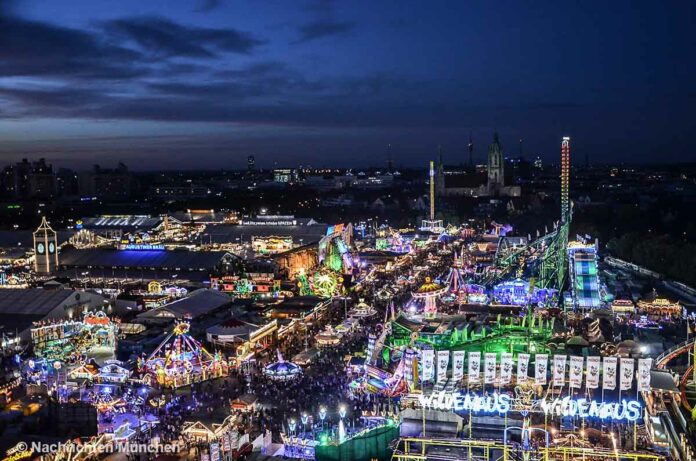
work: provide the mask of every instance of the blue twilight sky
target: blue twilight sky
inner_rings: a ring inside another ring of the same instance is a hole
[[[308,164],[319,166],[384,166],[389,143],[397,165],[423,165],[442,144],[447,163],[465,162],[468,139],[472,134],[477,161],[482,161],[494,130],[499,130],[505,153],[517,156],[521,137],[524,156],[556,160],[563,135],[571,135],[574,158],[605,162],[696,161],[696,66],[694,62],[696,1],[511,1],[147,0],[0,0],[0,162],[42,155],[59,165],[83,166],[98,162],[108,167],[121,159],[135,169],[243,167],[247,154],[255,154],[260,166]]]

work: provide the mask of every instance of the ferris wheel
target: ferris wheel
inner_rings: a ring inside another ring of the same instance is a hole
[[[338,291],[338,281],[337,276],[329,272],[324,272],[320,271],[314,274],[313,281],[314,292],[318,295],[324,297],[331,297],[335,295]]]

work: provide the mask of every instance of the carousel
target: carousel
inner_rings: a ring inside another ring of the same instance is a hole
[[[412,313],[421,312],[428,318],[434,317],[437,313],[437,303],[439,298],[447,292],[448,288],[434,281],[429,277],[426,277],[424,283],[416,291],[412,292],[412,299],[410,303],[410,309]]]
[[[463,271],[463,257],[459,256],[455,251],[454,256],[453,263],[446,275],[442,278],[443,283],[448,289],[448,293],[444,296],[449,300],[463,302],[466,300],[466,278]]]
[[[144,373],[143,380],[148,385],[157,384],[164,387],[176,388],[199,382],[213,379],[228,375],[228,363],[217,353],[211,354],[195,339],[188,334],[189,324],[185,322],[180,322],[160,345],[144,362],[139,361],[139,369]]]
[[[611,308],[613,313],[619,315],[624,315],[631,314],[635,313],[635,307],[634,303],[630,300],[626,299],[617,299],[612,302]]]
[[[264,375],[273,380],[278,381],[289,381],[300,377],[302,373],[302,370],[300,366],[294,363],[285,361],[282,356],[279,350],[277,353],[278,360],[277,361],[266,366],[263,371]]]
[[[334,346],[340,343],[341,336],[336,332],[332,326],[328,325],[325,330],[315,335],[315,339],[319,347],[329,347]]]
[[[365,303],[364,299],[360,299],[360,303],[348,313],[350,317],[359,318],[366,318],[374,316],[377,312],[373,307]]]
[[[638,311],[643,314],[664,317],[677,317],[682,315],[683,309],[679,302],[672,302],[665,298],[657,297],[655,293],[653,293],[652,299],[640,300],[637,303]]]

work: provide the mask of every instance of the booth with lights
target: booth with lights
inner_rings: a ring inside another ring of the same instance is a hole
[[[281,280],[274,277],[273,273],[248,273],[245,277],[235,276],[211,277],[211,287],[223,292],[233,294],[240,298],[277,298],[281,296]]]
[[[149,385],[158,385],[169,388],[176,388],[228,375],[228,364],[219,353],[210,354],[196,339],[189,335],[189,329],[190,325],[186,322],[178,322],[173,330],[146,360],[138,360],[138,370],[142,375],[143,381]]]
[[[119,320],[112,321],[105,313],[100,311],[95,313],[87,312],[81,321],[61,319],[40,321],[35,323],[31,331],[32,346],[36,357],[42,359],[63,361],[69,363],[74,363],[96,348],[104,348],[113,352],[116,346]]]
[[[530,304],[541,306],[546,306],[557,305],[558,299],[558,291],[553,289],[549,289],[534,287],[530,288],[530,282],[520,279],[516,279],[511,281],[507,281],[494,286],[492,291],[493,303],[500,305],[524,306]]]

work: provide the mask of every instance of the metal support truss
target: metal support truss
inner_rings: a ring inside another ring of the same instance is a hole
[[[438,439],[406,437],[398,440],[391,461],[425,461],[429,459],[438,460],[457,460],[464,459],[482,461],[576,461],[580,460],[605,461],[659,461],[667,459],[660,454],[593,448],[558,446],[542,446],[533,450],[527,450],[497,441],[470,439]]]

